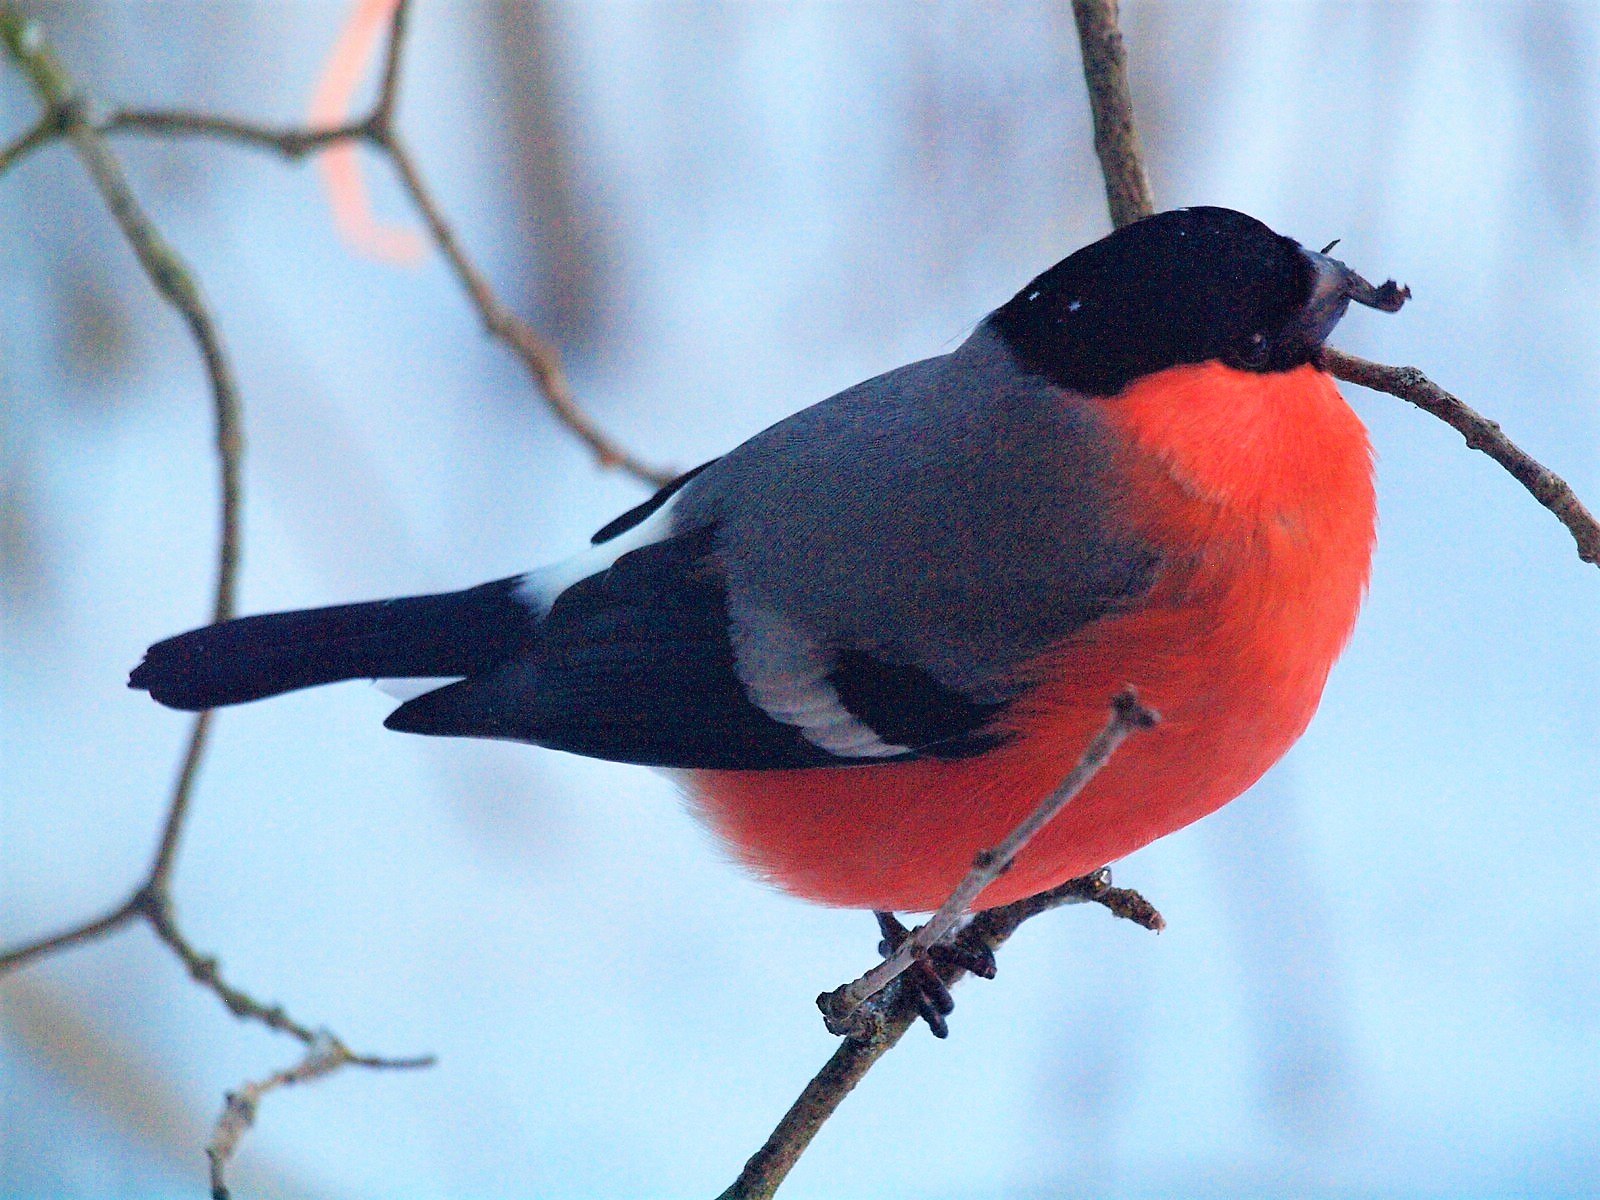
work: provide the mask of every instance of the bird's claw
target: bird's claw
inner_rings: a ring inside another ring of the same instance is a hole
[[[954,1000],[948,986],[957,973],[964,971],[987,979],[994,978],[996,965],[992,950],[979,940],[960,934],[951,942],[935,944],[923,955],[919,955],[895,984],[902,988],[909,989],[918,1014],[935,1037],[942,1039],[949,1035],[947,1017],[954,1009]],[[893,954],[911,933],[891,912],[875,912],[882,937],[878,951],[886,958]]]

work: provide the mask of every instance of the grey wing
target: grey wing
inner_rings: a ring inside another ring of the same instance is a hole
[[[1086,400],[1017,369],[1007,349],[984,327],[954,353],[882,375],[774,426],[725,457],[682,495],[680,520],[717,526],[717,552],[725,577],[735,659],[748,692],[781,722],[796,723],[830,699],[811,685],[847,664],[853,686],[832,689],[869,732],[896,729],[879,740],[890,747],[927,745],[978,715],[947,723],[915,715],[946,711],[953,700],[982,708],[984,719],[960,736],[981,733],[1005,705],[1029,687],[1021,668],[1081,627],[1125,608],[1149,589],[1157,568],[1156,552],[1118,526],[1109,432]],[[834,736],[842,752],[850,735],[864,740],[854,753],[882,753],[857,728]]]
[[[520,593],[542,615],[532,646],[503,663],[401,706],[387,723],[413,732],[515,738],[604,758],[676,767],[783,769],[971,756],[1007,737],[1003,712],[1030,686],[1021,668],[1049,645],[1139,597],[1152,580],[1156,556],[1110,524],[1106,437],[1086,401],[1015,371],[1008,354],[982,331],[954,354],[904,367],[799,413],[675,484],[602,530],[586,556],[525,577]]]

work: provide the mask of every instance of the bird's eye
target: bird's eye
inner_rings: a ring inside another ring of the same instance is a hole
[[[1258,331],[1250,335],[1236,350],[1233,355],[1233,364],[1246,369],[1258,369],[1266,365],[1270,358],[1272,349],[1270,341],[1264,333]]]

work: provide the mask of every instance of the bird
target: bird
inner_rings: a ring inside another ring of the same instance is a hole
[[[553,565],[457,591],[231,619],[154,643],[128,682],[169,708],[199,711],[348,679],[423,680],[423,690],[387,716],[388,729],[423,735],[503,739],[670,771],[727,848],[761,878],[812,902],[891,913],[935,910],[973,864],[1062,782],[1107,717],[1112,697],[1131,685],[1162,722],[1131,740],[977,900],[977,909],[1004,905],[1090,873],[1210,813],[1248,789],[1307,729],[1367,591],[1377,523],[1372,450],[1364,427],[1319,362],[1320,348],[1351,303],[1393,313],[1411,294],[1391,281],[1375,287],[1343,263],[1230,208],[1194,207],[1152,214],[1081,248],[1032,280],[947,353],[894,369],[802,410],[673,481],[599,530],[581,553]]]

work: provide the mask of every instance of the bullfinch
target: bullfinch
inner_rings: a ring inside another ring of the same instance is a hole
[[[384,724],[405,733],[515,740],[607,760],[675,769],[706,820],[746,864],[787,891],[830,905],[926,912],[944,901],[980,851],[1000,841],[1069,771],[1128,685],[1163,719],[1130,742],[978,901],[995,907],[1086,874],[1213,811],[1248,788],[1305,730],[1350,633],[1367,584],[1375,530],[1372,452],[1364,428],[1318,363],[1318,350],[1351,302],[1393,312],[1409,294],[1391,282],[1375,288],[1344,265],[1232,210],[1202,206],[1159,214],[1120,229],[1051,267],[991,314],[952,352],[895,369],[801,411],[673,482],[596,533],[588,550],[558,564],[460,591],[234,619],[155,643],[129,682],[170,708],[202,710],[352,678],[431,680],[435,686],[395,708]]]

